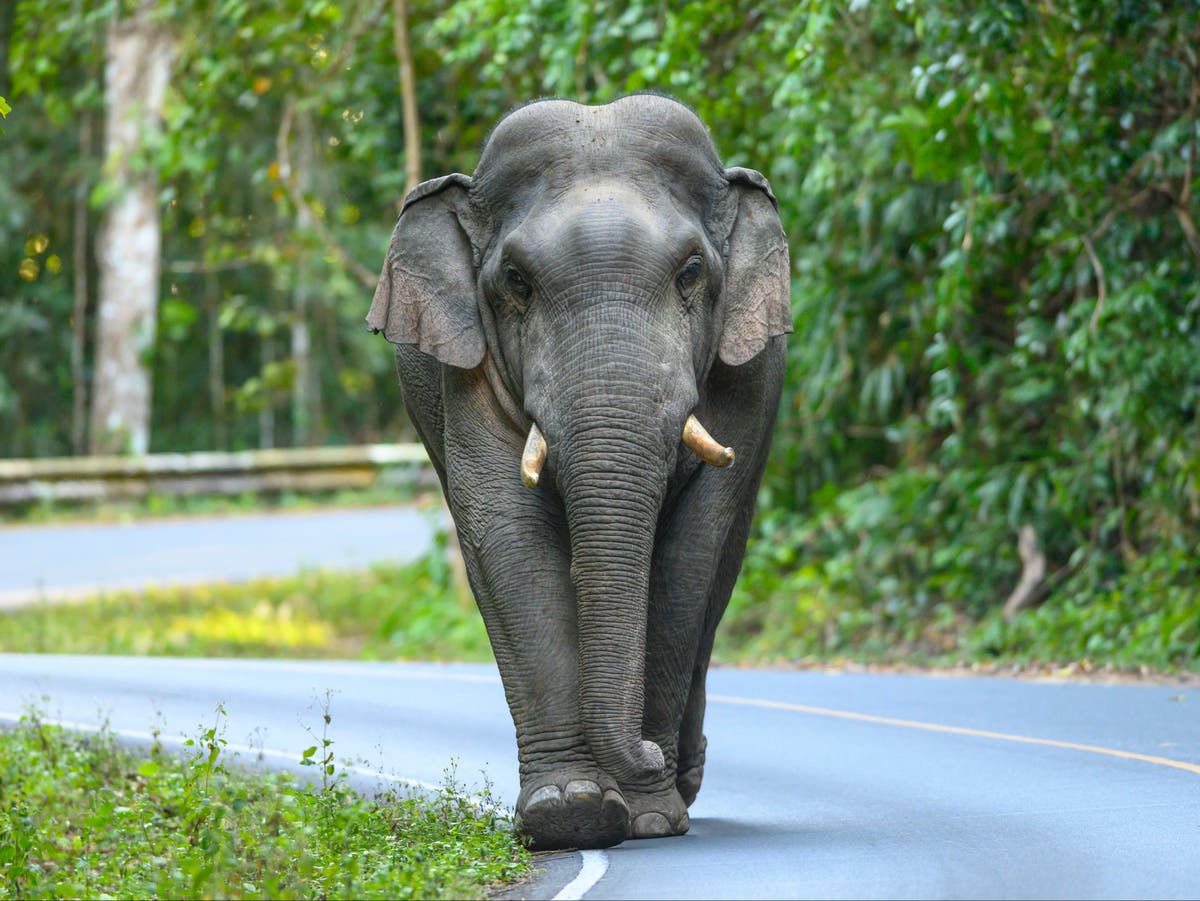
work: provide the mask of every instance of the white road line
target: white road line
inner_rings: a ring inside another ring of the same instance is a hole
[[[580,901],[586,894],[605,874],[609,865],[609,858],[604,850],[585,850],[580,852],[582,862],[580,870],[574,879],[566,885],[554,896],[553,901]]]

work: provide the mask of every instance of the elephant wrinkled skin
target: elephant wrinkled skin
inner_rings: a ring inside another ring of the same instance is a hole
[[[705,127],[687,107],[659,95],[632,95],[598,107],[551,99],[523,106],[502,119],[488,139],[474,176],[454,174],[423,183],[408,195],[391,241],[367,323],[394,344],[405,405],[439,474],[458,532],[471,584],[493,645],[516,730],[521,782],[516,821],[533,848],[606,847],[628,838],[683,834],[704,772],[705,680],[715,631],[740,567],[778,405],[790,322],[788,249],[769,184],[757,171],[723,167]]]

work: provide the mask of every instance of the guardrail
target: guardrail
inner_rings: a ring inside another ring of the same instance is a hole
[[[15,504],[51,500],[97,500],[142,497],[153,494],[233,494],[249,491],[304,491],[361,488],[375,485],[384,471],[403,467],[429,467],[428,455],[420,444],[379,444],[337,447],[294,448],[230,452],[158,453],[135,457],[106,456],[0,460],[0,504]]]

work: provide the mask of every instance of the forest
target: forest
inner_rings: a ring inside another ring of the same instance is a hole
[[[660,91],[688,103],[707,124],[725,164],[757,168],[769,177],[791,246],[793,327],[785,392],[749,557],[732,605],[741,639],[767,658],[840,655],[877,647],[892,659],[950,653],[1200,670],[1200,204],[1196,196],[1200,95],[1200,5],[1190,0],[689,0],[278,0],[6,0],[0,9],[0,458],[409,441],[390,349],[363,322],[401,198],[419,180],[473,168],[490,127],[516,104],[551,95],[596,104],[633,91]],[[107,339],[146,373],[145,424],[111,428],[121,392],[97,347]],[[144,305],[117,336],[103,304],[137,281],[119,268],[134,258],[150,262]],[[116,107],[133,109],[141,126],[122,135],[107,125]]]

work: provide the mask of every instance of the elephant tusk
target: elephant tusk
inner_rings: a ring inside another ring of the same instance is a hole
[[[522,456],[520,469],[522,483],[527,487],[535,487],[538,483],[541,471],[547,455],[547,444],[537,425],[533,423],[530,430]]]
[[[682,434],[682,442],[705,462],[717,467],[725,467],[733,463],[735,456],[733,448],[723,446],[713,439],[693,413],[685,423]]]

